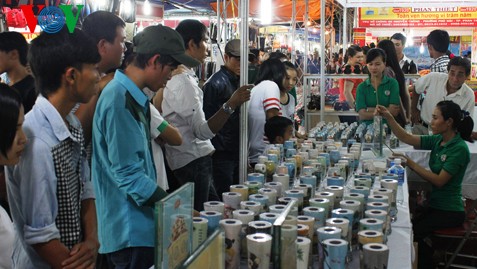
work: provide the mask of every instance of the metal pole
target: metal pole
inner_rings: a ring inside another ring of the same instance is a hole
[[[223,3],[223,7],[224,25],[224,36],[223,40],[224,46],[228,40],[227,33],[228,35],[228,25],[227,20],[226,20],[228,15],[227,12],[227,0],[224,0]],[[231,4],[233,4],[232,2]]]
[[[348,46],[347,47],[348,39],[348,21],[347,10],[346,6],[343,6],[343,45],[343,58],[345,54]]]
[[[321,98],[320,99],[321,106],[320,113],[320,120],[324,122],[325,100],[325,93],[326,95],[325,86],[325,74],[324,70],[326,69],[325,66],[325,54],[326,38],[325,34],[326,28],[326,20],[325,16],[326,2],[325,0],[321,0],[320,19],[320,38],[321,50],[320,55],[321,53],[320,64],[321,65],[320,72],[320,94]]]
[[[295,65],[296,59],[295,40],[296,36],[296,0],[292,0],[292,21],[291,25],[292,27],[291,31],[292,35],[291,50],[291,62]]]
[[[217,0],[217,26],[216,24],[217,30],[217,45],[220,46],[221,42],[221,11],[220,0]]]
[[[240,77],[240,85],[244,85],[248,84],[248,50],[249,27],[248,23],[249,13],[249,0],[241,0],[239,3],[240,32],[241,46],[241,57],[240,68],[241,72]],[[240,143],[240,148],[239,173],[240,183],[242,184],[246,181],[247,177],[248,157],[248,101],[241,106],[240,123],[241,128]]]
[[[309,120],[307,104],[307,99],[309,96],[311,101],[311,88],[309,84],[309,80],[307,79],[306,75],[308,72],[307,68],[308,64],[309,45],[308,34],[309,11],[309,0],[305,0],[305,17],[304,22],[305,26],[304,37],[304,53],[302,63],[303,61],[303,75],[304,73],[303,80],[304,78],[303,85],[303,104],[305,108],[305,114],[304,118],[305,122],[305,130],[308,131],[309,129]],[[304,93],[308,93],[308,95],[306,94]]]

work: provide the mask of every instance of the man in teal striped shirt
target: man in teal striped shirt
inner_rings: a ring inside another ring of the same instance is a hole
[[[195,66],[198,62],[184,54],[185,50],[182,38],[174,29],[160,25],[148,27],[134,37],[135,60],[123,71],[116,71],[114,78],[103,90],[97,104],[93,122],[93,148],[92,173],[95,190],[97,194],[98,236],[101,246],[99,252],[106,255],[111,268],[150,268],[154,263],[154,204],[168,194],[157,185],[156,174],[150,141],[150,115],[149,100],[141,90],[146,87],[155,92],[171,78],[171,72],[180,64]],[[158,128],[164,128],[168,125],[162,125]]]

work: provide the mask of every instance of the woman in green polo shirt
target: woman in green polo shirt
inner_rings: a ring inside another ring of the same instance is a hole
[[[369,124],[373,122],[374,112],[377,105],[381,105],[389,109],[390,113],[395,117],[399,114],[401,101],[399,94],[399,87],[398,82],[394,79],[384,75],[384,73],[386,66],[386,53],[381,49],[376,48],[369,50],[366,56],[366,62],[369,72],[369,78],[358,85],[356,96],[356,111],[358,111],[360,121]]]
[[[429,163],[430,171],[403,155],[399,155],[407,160],[407,166],[424,179],[432,184],[432,192],[430,198],[429,206],[423,214],[413,219],[414,240],[419,243],[419,249],[418,268],[434,268],[432,264],[432,257],[433,251],[425,239],[434,231],[440,229],[460,226],[464,221],[465,217],[464,206],[462,200],[462,182],[466,168],[470,160],[470,155],[468,147],[465,141],[473,142],[471,135],[473,127],[473,121],[468,112],[461,111],[460,106],[451,101],[441,101],[435,107],[430,125],[433,135],[425,135],[421,136],[409,134],[398,124],[386,108],[378,105],[376,113],[387,119],[393,133],[403,142],[420,149],[431,150]]]

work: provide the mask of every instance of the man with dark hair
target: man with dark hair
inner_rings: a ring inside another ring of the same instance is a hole
[[[417,109],[417,103],[413,103],[411,108],[413,112],[413,116],[419,120],[413,129],[413,133],[418,134],[428,134],[428,127],[429,127],[434,109],[437,103],[444,100],[450,100],[459,105],[461,109],[469,112],[472,118],[473,117],[474,107],[474,95],[472,89],[464,81],[469,77],[471,70],[471,65],[469,60],[459,56],[457,56],[450,60],[447,68],[448,74],[436,72],[432,72],[418,80],[415,85],[415,93],[420,94],[427,90],[426,96],[423,101],[422,106],[420,110]]]
[[[264,129],[265,129],[265,135],[270,143],[271,144],[282,144],[286,141],[293,137],[293,122],[288,118],[281,116],[274,116],[266,121]]]
[[[213,171],[214,185],[218,194],[229,191],[230,184],[238,184],[239,176],[240,128],[240,107],[238,107],[230,116],[224,125],[211,141],[215,149],[215,152],[212,157],[213,163]],[[225,64],[214,74],[209,79],[203,86],[204,99],[203,109],[205,114],[205,118],[208,119],[215,115],[230,98],[239,87],[240,79],[240,39],[233,39],[226,44],[224,58]]]
[[[65,26],[60,32],[51,34],[44,32],[32,42],[30,52],[30,63],[40,94],[32,110],[26,115],[23,127],[28,141],[19,164],[8,168],[8,195],[18,239],[14,248],[13,261],[15,268],[94,268],[98,246],[95,205],[93,189],[89,176],[89,168],[85,157],[81,124],[71,111],[76,104],[88,102],[97,90],[99,75],[97,67],[100,57],[93,41],[78,28],[71,34]]]
[[[99,98],[93,120],[93,141],[92,176],[97,197],[98,235],[101,246],[99,252],[106,255],[111,268],[122,268],[139,269],[151,267],[154,263],[154,204],[164,197],[168,194],[157,185],[156,174],[151,146],[150,129],[151,119],[150,102],[142,90],[146,87],[155,92],[169,79],[173,70],[181,63],[190,66],[195,66],[199,63],[186,54],[182,37],[174,30],[166,26],[158,25],[148,27],[136,35],[133,40],[136,56],[124,71],[116,70],[114,77],[103,90]],[[166,122],[157,129],[161,132],[168,126]]]
[[[36,100],[38,94],[35,89],[35,82],[33,77],[29,73],[27,67],[28,44],[23,35],[17,32],[4,32],[0,34],[0,74],[6,72],[9,80],[9,85],[18,90],[22,98],[25,114],[31,110]]]
[[[243,102],[249,100],[250,96],[249,86],[244,86],[233,92],[229,98],[225,97],[231,92],[229,91],[219,98],[224,102],[216,107],[214,112],[211,111],[207,121],[203,109],[203,93],[198,84],[198,80],[193,69],[185,68],[183,73],[173,76],[164,89],[164,98],[162,103],[163,115],[166,120],[178,128],[183,138],[183,143],[179,146],[172,146],[166,145],[166,158],[171,169],[181,185],[190,182],[195,182],[194,207],[198,211],[203,210],[203,203],[211,199],[216,200],[220,199],[213,186],[212,155],[215,149],[210,140],[220,131],[234,111],[238,109]],[[203,63],[207,55],[207,41],[208,37],[207,28],[198,20],[184,20],[175,28],[182,36],[186,49],[186,54]],[[233,72],[237,72],[237,67],[233,67]],[[233,55],[237,53],[235,48]],[[235,63],[238,59],[232,59]]]
[[[406,40],[407,40],[405,36],[401,33],[396,33],[391,36],[391,40],[393,43],[395,47],[396,52],[399,62],[401,69],[406,61],[409,63],[411,62],[411,58],[410,60],[403,52],[404,46],[405,48]]]
[[[87,16],[84,20],[82,26],[83,31],[88,35],[96,42],[99,54],[101,55],[101,60],[98,65],[98,69],[102,77],[100,84],[100,88],[97,94],[88,103],[80,105],[75,113],[82,124],[85,138],[86,146],[90,144],[92,133],[92,122],[96,105],[100,94],[102,90],[113,77],[113,73],[106,75],[106,72],[119,67],[124,57],[124,53],[126,49],[125,42],[126,41],[125,22],[119,17],[113,13],[106,11],[97,11]]]
[[[430,56],[432,58],[435,60],[430,67],[431,72],[438,72],[447,73],[447,67],[450,59],[447,53],[450,42],[450,38],[448,32],[444,30],[432,30],[427,37],[427,43]]]

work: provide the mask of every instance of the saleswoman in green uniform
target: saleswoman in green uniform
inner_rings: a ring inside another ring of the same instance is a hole
[[[470,153],[466,141],[473,142],[471,135],[473,127],[473,121],[468,112],[462,111],[458,105],[451,101],[440,101],[433,112],[430,126],[434,135],[425,135],[421,136],[409,134],[401,127],[397,123],[387,109],[382,106],[377,106],[376,114],[382,116],[387,119],[393,133],[402,141],[417,148],[431,151],[429,163],[430,171],[426,169],[404,155],[399,155],[407,159],[407,166],[424,179],[432,184],[432,192],[430,197],[429,208],[421,215],[413,220],[414,241],[418,242],[418,268],[433,268],[432,259],[433,250],[426,239],[434,231],[440,229],[460,226],[464,221],[465,217],[464,207],[462,199],[462,182],[466,168],[470,160]]]
[[[376,48],[368,51],[366,55],[366,62],[369,72],[369,78],[358,85],[356,96],[356,110],[359,114],[359,120],[368,124],[373,123],[374,112],[377,105],[381,105],[388,108],[391,114],[395,117],[400,113],[400,104],[399,87],[398,82],[394,79],[384,75],[384,73],[386,66],[386,55],[383,49]]]

